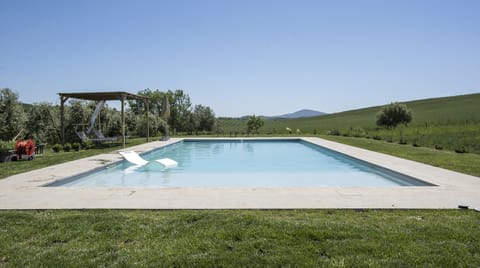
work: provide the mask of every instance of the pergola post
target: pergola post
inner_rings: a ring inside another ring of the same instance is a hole
[[[61,95],[60,94],[61,104],[60,108],[61,118],[61,138],[62,146],[65,145],[65,125],[64,120],[65,122],[64,109],[64,105],[65,103],[68,99],[69,98]]]
[[[149,119],[149,103],[148,99],[145,100],[146,104],[146,110],[147,122],[147,126],[146,141],[149,142],[149,126],[150,128]]]
[[[125,110],[124,112],[125,106],[125,97],[122,93],[121,98],[121,112],[122,136],[122,143],[124,149],[125,147],[126,142],[125,131]]]

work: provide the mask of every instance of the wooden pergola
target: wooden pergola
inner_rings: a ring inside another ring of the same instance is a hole
[[[61,123],[62,145],[66,144],[65,143],[65,127],[64,120],[65,122],[64,111],[64,104],[69,98],[73,98],[94,101],[102,101],[121,100],[121,114],[122,136],[122,144],[125,149],[126,138],[125,133],[125,100],[132,100],[130,99],[143,100],[146,106],[147,122],[147,143],[149,140],[149,121],[148,117],[149,107],[149,98],[147,97],[129,93],[127,92],[78,92],[76,93],[58,93],[60,97],[61,103]]]

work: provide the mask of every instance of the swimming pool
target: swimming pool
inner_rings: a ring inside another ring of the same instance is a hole
[[[266,187],[319,186],[431,186],[431,184],[379,167],[301,140],[237,140],[185,140],[141,155],[144,159],[153,160],[167,157],[175,160],[179,163],[177,168],[163,169],[156,165],[148,165],[147,167],[137,168],[125,161],[95,172],[69,178],[48,186],[81,187]]]

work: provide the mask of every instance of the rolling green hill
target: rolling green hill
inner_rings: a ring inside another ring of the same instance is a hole
[[[260,130],[260,135],[288,135],[287,127],[293,130],[295,135],[297,128],[302,135],[326,134],[330,131],[335,130],[346,136],[373,137],[391,142],[404,141],[410,144],[415,144],[419,146],[440,147],[451,150],[459,149],[463,147],[471,152],[480,153],[480,94],[472,94],[456,96],[403,102],[413,111],[413,121],[407,126],[401,126],[391,130],[377,128],[375,124],[376,115],[381,108],[380,106],[348,111],[316,117],[295,119],[285,119],[265,120],[265,124]],[[246,119],[219,119],[218,124],[220,133],[224,135],[244,135],[246,127]]]

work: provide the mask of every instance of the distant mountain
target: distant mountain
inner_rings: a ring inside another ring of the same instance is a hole
[[[275,116],[264,116],[260,115],[259,117],[263,118],[264,119],[288,119],[305,118],[318,116],[327,115],[327,113],[320,112],[315,110],[306,109],[302,109],[293,113],[291,113]],[[238,119],[247,120],[250,116],[251,115],[247,115],[243,116],[238,118]]]
[[[314,110],[307,109],[303,109],[293,113],[285,114],[277,116],[272,116],[272,118],[278,118],[289,119],[300,118],[313,117],[317,116],[326,115],[326,113],[321,112]]]

